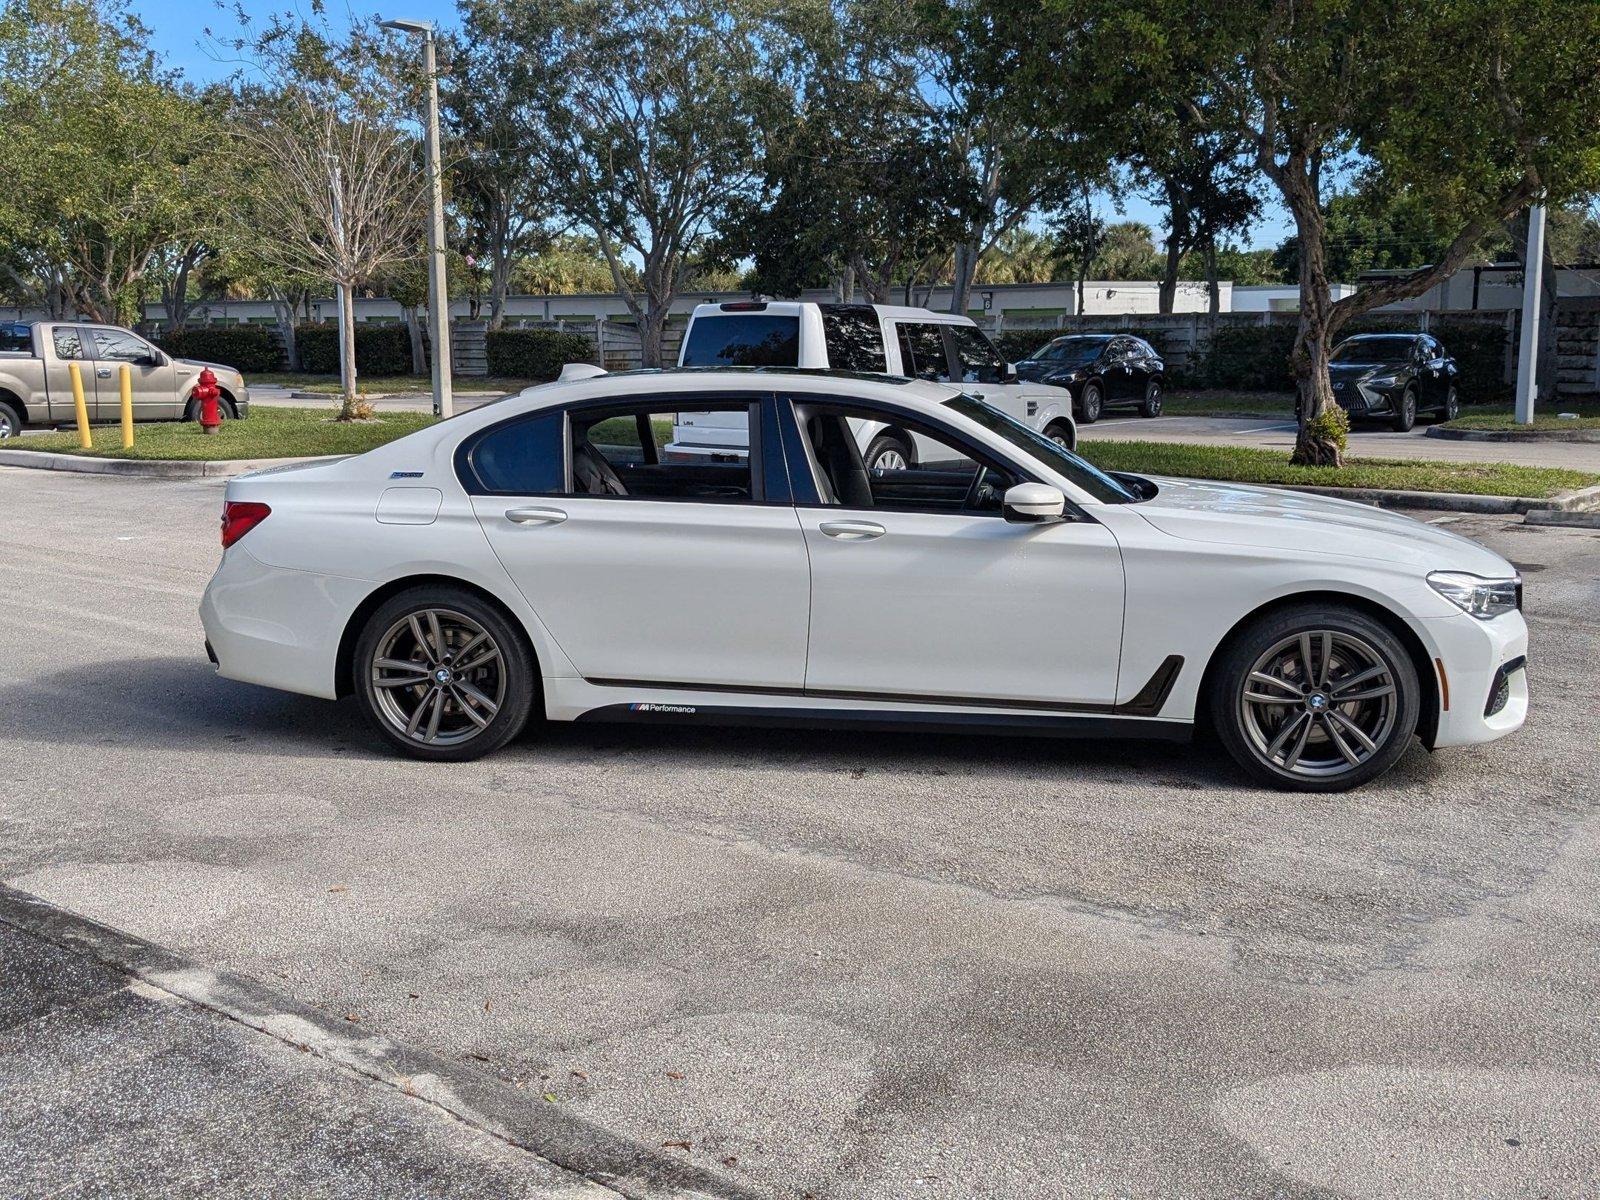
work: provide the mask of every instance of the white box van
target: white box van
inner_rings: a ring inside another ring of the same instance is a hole
[[[789,366],[896,375],[956,384],[1068,448],[1075,446],[1076,432],[1069,390],[1022,379],[969,317],[912,307],[753,300],[696,306],[680,348],[679,367]],[[745,424],[738,414],[682,412],[676,418],[673,440],[663,452],[676,457],[742,456],[747,452]],[[897,469],[918,461],[917,439],[906,432],[873,422],[854,422],[867,468]]]

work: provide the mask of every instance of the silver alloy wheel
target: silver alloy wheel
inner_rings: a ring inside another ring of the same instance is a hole
[[[908,469],[908,464],[905,456],[900,450],[891,448],[881,451],[875,458],[869,469],[877,471],[886,470],[902,471]]]
[[[505,660],[493,637],[475,620],[453,609],[426,607],[401,617],[384,633],[369,664],[370,682],[378,711],[401,736],[423,744],[445,746],[468,742],[488,727],[504,703],[507,685]]]
[[[1359,767],[1384,747],[1395,725],[1399,700],[1395,676],[1383,655],[1371,643],[1351,633],[1324,629],[1304,632],[1282,639],[1258,657],[1247,676],[1238,701],[1241,726],[1251,747],[1262,761],[1289,774],[1321,779],[1336,777]]]
[[[1049,434],[1049,440],[1063,449],[1070,450],[1072,449],[1071,445],[1066,436],[1059,432]]]
[[[1162,407],[1162,399],[1160,385],[1152,383],[1147,393],[1145,404],[1152,416],[1159,415]]]
[[[1445,407],[1445,420],[1454,420],[1459,416],[1460,406],[1457,389],[1452,385],[1448,392]]]
[[[0,440],[7,440],[16,435],[18,431],[14,426],[9,411],[0,408]]]

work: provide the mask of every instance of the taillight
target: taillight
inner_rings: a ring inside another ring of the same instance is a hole
[[[221,522],[221,544],[223,548],[230,547],[268,516],[271,511],[266,503],[243,501],[225,501]]]

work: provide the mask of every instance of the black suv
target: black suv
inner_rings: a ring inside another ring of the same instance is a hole
[[[1382,333],[1354,335],[1341,343],[1332,354],[1329,368],[1334,398],[1353,420],[1376,418],[1388,420],[1397,431],[1411,430],[1420,411],[1436,411],[1444,422],[1459,416],[1456,363],[1436,339],[1425,333]]]
[[[1016,366],[1019,378],[1067,388],[1072,393],[1077,419],[1086,425],[1095,422],[1107,407],[1136,406],[1143,417],[1155,417],[1161,413],[1165,364],[1153,348],[1142,339],[1130,335],[1112,334],[1068,335],[1054,339]]]

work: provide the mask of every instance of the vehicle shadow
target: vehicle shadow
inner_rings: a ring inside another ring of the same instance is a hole
[[[315,758],[345,756],[377,760],[396,758],[377,738],[353,701],[324,701],[224,679],[203,659],[169,656],[86,664],[0,686],[0,727],[8,741],[108,748],[118,747]],[[1188,788],[1240,782],[1223,753],[1203,741],[1190,745],[1138,740],[1085,740],[956,733],[910,733],[856,729],[801,729],[565,722],[536,724],[495,756],[498,762],[646,757],[652,767],[705,768],[761,764],[847,771],[891,770],[930,775],[991,765],[998,769],[1048,772],[1065,766],[1126,780],[1146,779],[1151,785]]]

